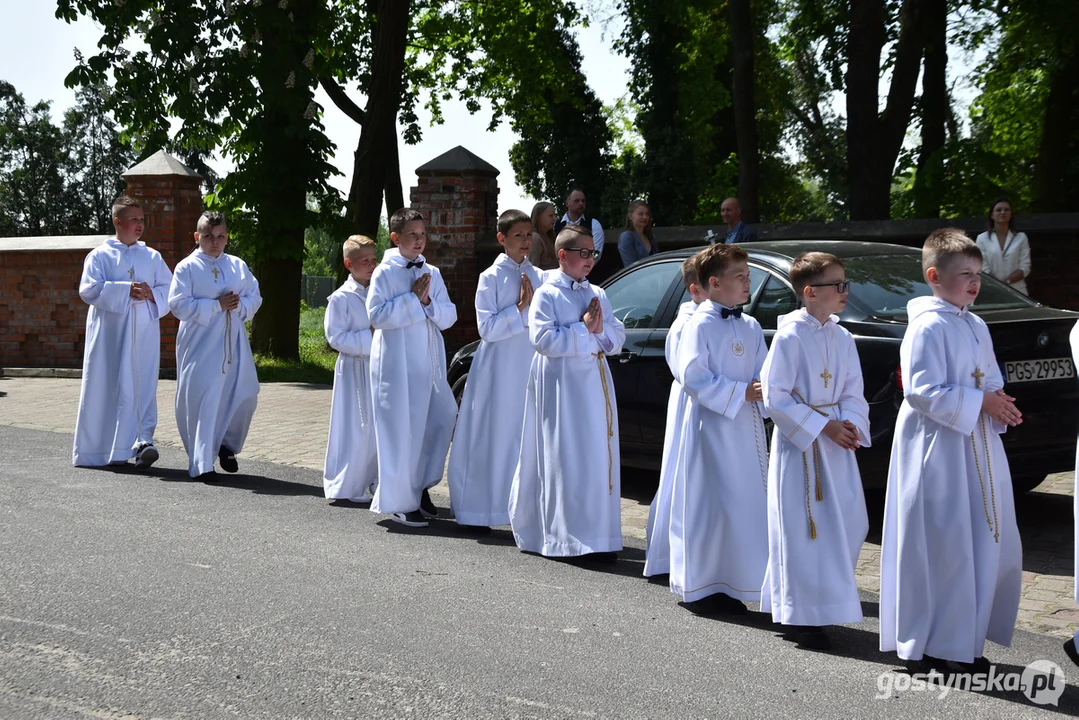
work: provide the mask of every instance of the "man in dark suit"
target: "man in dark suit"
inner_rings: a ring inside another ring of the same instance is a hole
[[[726,234],[725,244],[751,242],[758,240],[755,232],[742,222],[742,212],[739,201],[734,197],[724,200],[721,206],[721,215],[728,228]]]

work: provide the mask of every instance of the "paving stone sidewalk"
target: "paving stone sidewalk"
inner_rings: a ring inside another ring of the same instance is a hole
[[[1071,472],[1048,477],[1030,498],[1023,499],[1019,515],[1024,547],[1024,581],[1018,624],[1024,629],[1066,637],[1079,629],[1079,609],[1074,601],[1073,560],[1073,531],[1069,513],[1074,483]],[[246,458],[322,470],[327,436],[331,390],[329,386],[284,383],[262,384],[257,411],[240,462]],[[78,404],[80,381],[73,378],[0,378],[0,424],[44,431],[73,433]],[[175,381],[161,380],[158,387],[159,424],[156,436],[157,444],[181,447],[173,410]],[[868,541],[863,547],[856,572],[859,588],[879,593],[880,545]],[[625,536],[644,539],[648,512],[648,503],[622,498],[622,527]],[[448,507],[448,489],[444,481],[432,491]]]

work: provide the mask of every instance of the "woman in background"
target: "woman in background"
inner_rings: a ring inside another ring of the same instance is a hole
[[[626,229],[619,238],[618,249],[625,267],[657,253],[658,249],[652,230],[652,219],[649,206],[642,200],[635,200],[630,204],[627,215]]]
[[[1031,269],[1029,241],[1025,233],[1015,230],[1014,215],[1010,201],[1004,197],[994,201],[989,210],[988,219],[988,231],[982,233],[977,237],[976,242],[983,255],[983,271],[1008,284],[1025,295],[1029,294],[1025,280]]]
[[[555,239],[554,228],[557,218],[554,203],[542,201],[535,204],[531,213],[533,228],[532,243],[528,257],[533,266],[540,270],[550,270],[558,268],[559,264],[555,250]]]

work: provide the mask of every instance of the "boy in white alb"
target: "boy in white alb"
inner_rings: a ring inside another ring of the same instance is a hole
[[[908,301],[908,325],[900,350],[905,398],[897,419],[888,478],[881,553],[880,650],[897,652],[914,672],[988,672],[991,664],[982,656],[986,639],[1008,646],[1015,628],[1022,580],[1022,552],[1015,514],[1011,477],[1000,434],[1021,422],[1022,415],[1002,389],[1003,382],[986,322],[969,311],[981,285],[981,252],[961,230],[949,228],[931,232],[923,248],[923,270],[934,295]]]
[[[138,469],[146,469],[160,456],[152,441],[157,422],[157,388],[160,358],[159,319],[168,313],[167,293],[172,276],[160,253],[139,240],[146,224],[143,210],[135,199],[122,195],[113,202],[112,213],[116,234],[86,256],[79,286],[79,295],[88,305],[82,379],[72,458],[75,466],[123,465],[134,456]]]
[[[689,398],[684,414],[671,504],[670,539],[670,588],[695,612],[746,613],[745,601],[758,601],[767,562],[766,437],[762,418],[760,372],[768,349],[759,322],[741,312],[740,306],[748,300],[750,283],[746,251],[736,244],[710,246],[699,255],[697,275],[708,296],[683,328],[678,355],[679,375]]]
[[[619,353],[625,338],[625,328],[615,316],[603,290],[585,279],[598,257],[590,233],[575,226],[568,226],[557,235],[555,246],[560,266],[534,294],[529,315],[529,335],[537,354],[530,369],[525,400],[520,459],[513,480],[510,498],[510,522],[517,545],[523,550],[551,557],[591,556],[598,561],[613,562],[622,546],[618,430],[614,387],[606,356]]]
[[[1075,482],[1075,490],[1073,502],[1074,528],[1074,542],[1075,562],[1074,566],[1075,580],[1075,600],[1079,604],[1079,447],[1077,447]],[[1079,367],[1079,322],[1077,322],[1070,334],[1070,341],[1074,366]],[[1079,651],[1075,642],[1079,639],[1079,631],[1063,645],[1068,656],[1075,664],[1079,666]]]
[[[370,280],[377,263],[375,242],[362,234],[348,237],[343,246],[343,262],[350,275],[343,285],[330,295],[324,319],[324,331],[328,344],[339,353],[335,367],[328,441],[323,474],[325,498],[365,503],[371,502],[377,481],[377,462],[370,382],[370,358],[373,332],[367,313],[366,302]]]
[[[242,451],[257,403],[259,384],[245,324],[252,319],[262,303],[257,281],[244,261],[224,252],[229,237],[224,217],[218,213],[204,213],[199,219],[195,236],[198,247],[177,265],[170,290],[169,303],[172,312],[180,321],[176,342],[177,368],[176,417],[179,433],[189,457],[189,475],[210,483],[216,481],[215,458],[226,472],[238,472],[237,453]]]
[[[691,299],[680,306],[677,315],[668,331],[665,344],[665,359],[673,377],[667,408],[665,433],[661,461],[660,479],[656,494],[650,506],[646,530],[646,560],[643,573],[646,578],[670,573],[670,545],[669,541],[670,517],[675,465],[675,452],[679,443],[685,407],[688,400],[678,375],[677,354],[681,334],[685,324],[697,308],[707,297],[699,282],[696,273],[697,255],[685,260],[682,265],[682,277]]]
[[[788,278],[806,306],[781,317],[762,371],[764,408],[774,423],[768,482],[768,567],[761,593],[761,612],[771,612],[773,621],[784,624],[787,638],[806,648],[824,650],[831,646],[823,626],[863,620],[855,573],[859,553],[868,531],[868,517],[854,449],[870,444],[868,405],[864,397],[860,361],[851,333],[839,325],[837,314],[845,308],[849,286],[842,261],[829,253],[806,252],[793,260]]]
[[[371,356],[371,377],[379,483],[371,506],[372,512],[390,514],[394,522],[410,527],[425,527],[438,514],[427,490],[441,481],[457,412],[456,402],[447,382],[445,348],[441,332],[456,323],[457,314],[438,269],[426,262],[422,254],[427,242],[425,223],[420,212],[404,207],[390,218],[390,237],[399,252],[387,255],[373,273],[367,299],[367,310],[374,332]]]
[[[509,524],[509,494],[520,451],[523,408],[529,371],[535,352],[528,335],[528,313],[535,289],[541,285],[540,275],[527,258],[532,240],[532,224],[529,216],[518,210],[508,210],[499,217],[497,238],[506,249],[479,278],[475,304],[481,344],[475,354],[463,396],[449,459],[448,472],[451,506],[458,524],[480,528]]]

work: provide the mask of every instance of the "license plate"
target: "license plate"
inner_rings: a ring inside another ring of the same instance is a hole
[[[1047,359],[1005,362],[1005,382],[1012,383],[1075,378],[1075,369],[1071,358],[1058,358],[1056,359]]]

